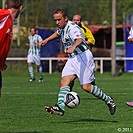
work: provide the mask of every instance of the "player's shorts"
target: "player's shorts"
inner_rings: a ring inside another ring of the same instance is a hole
[[[40,65],[41,63],[40,57],[41,56],[37,55],[28,54],[27,59],[27,63],[32,62],[30,63],[35,63],[36,65]]]
[[[62,77],[64,76],[71,75],[75,75],[77,76],[79,80],[81,85],[93,82],[95,79],[94,75],[95,65],[94,61],[93,56],[90,50],[87,50],[77,55],[73,58],[68,58],[68,61],[66,63],[64,68],[63,69],[62,73]]]
[[[0,90],[2,87],[2,75],[0,71]]]

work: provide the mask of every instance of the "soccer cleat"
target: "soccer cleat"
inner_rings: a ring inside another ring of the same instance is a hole
[[[29,82],[31,82],[35,81],[35,78],[30,78]]]
[[[39,80],[39,82],[43,82],[43,76],[41,76]]]
[[[133,107],[133,101],[129,101],[131,102],[126,102],[127,105],[131,107]]]
[[[110,97],[111,99],[109,103],[107,104],[111,115],[115,115],[114,114],[116,110],[116,106],[114,102],[113,98]]]
[[[64,111],[56,104],[55,106],[45,106],[45,110],[51,114],[56,114],[62,116],[64,115]]]

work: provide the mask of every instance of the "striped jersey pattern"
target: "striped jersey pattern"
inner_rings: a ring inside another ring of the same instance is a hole
[[[69,57],[72,57],[80,53],[86,51],[84,50],[88,50],[88,46],[87,45],[83,34],[79,26],[74,23],[75,22],[69,21],[68,22],[64,29],[59,29],[57,30],[57,34],[61,36],[64,47],[66,49],[70,47],[72,47],[72,46],[74,43],[76,39],[81,38],[82,38],[83,42],[82,44],[77,47],[76,47],[75,51],[71,54],[68,54]]]
[[[29,37],[28,37],[30,45],[30,47],[28,51],[28,54],[36,55],[40,55],[40,49],[37,44],[41,41],[42,41],[42,39],[40,35],[36,34],[32,36],[31,34]]]

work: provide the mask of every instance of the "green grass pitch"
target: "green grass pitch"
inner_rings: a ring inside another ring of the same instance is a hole
[[[116,114],[112,116],[110,114],[108,108],[104,102],[87,93],[81,89],[78,80],[76,80],[73,90],[79,94],[81,100],[80,104],[77,108],[73,109],[66,108],[65,115],[63,116],[52,115],[48,113],[44,110],[44,105],[54,105],[57,101],[57,97],[59,90],[59,84],[61,73],[56,72],[52,74],[44,73],[44,82],[39,84],[38,80],[40,75],[36,73],[36,81],[32,83],[27,82],[29,78],[28,72],[15,72],[17,73],[5,71],[3,74],[3,83],[2,96],[0,99],[0,133],[73,133],[120,133],[124,132],[128,133],[133,132],[133,108],[128,106],[124,103],[127,101],[133,100],[133,73],[124,73],[118,74],[114,77],[111,76],[111,73],[105,73],[101,75],[97,71],[95,74],[96,79],[96,83],[106,94],[111,95],[114,99],[117,107]]]

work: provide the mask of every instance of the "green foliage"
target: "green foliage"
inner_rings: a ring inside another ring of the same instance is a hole
[[[79,84],[78,80],[75,80],[75,85],[72,91],[76,91],[79,95],[81,99],[81,103],[78,107],[74,109],[70,109],[66,108],[65,116],[59,117],[61,116],[52,115],[44,111],[44,105],[54,105],[57,101],[57,97],[59,89],[59,84],[61,73],[54,73],[52,74],[44,73],[44,83],[38,83],[39,76],[36,72],[36,81],[32,83],[27,82],[29,78],[29,75],[25,67],[24,72],[9,72],[7,71],[3,72],[3,83],[2,96],[0,99],[1,104],[0,115],[0,132],[3,133],[15,132],[16,133],[47,133],[68,133],[72,132],[81,133],[113,133],[124,132],[133,132],[132,112],[132,108],[127,106],[124,102],[132,100],[133,86],[133,80],[132,73],[124,73],[118,76],[112,77],[110,73],[98,74],[100,73],[95,73],[96,77],[96,84],[107,94],[112,96],[115,100],[117,107],[116,115],[112,116],[110,115],[107,107],[104,102],[99,100],[91,95],[82,90]]]
[[[88,21],[89,24],[103,24],[103,22],[107,21],[108,23],[106,24],[111,24],[112,2],[112,0],[81,0],[57,0],[25,0],[24,9],[22,13],[21,14],[21,26],[25,26],[29,27],[33,26],[46,27],[51,27],[55,26],[53,19],[53,11],[58,8],[64,8],[68,10],[68,14],[70,18],[70,20],[72,16],[77,13],[81,14],[84,20]],[[125,19],[127,15],[131,12],[133,12],[132,5],[133,7],[133,1],[131,0],[116,0],[117,4],[117,24],[121,24],[125,23]],[[2,0],[0,2],[0,7],[2,7]]]
[[[112,0],[25,0],[24,7],[22,12],[20,16],[20,26],[23,26],[27,28],[34,26],[39,27],[48,27],[46,28],[56,27],[56,26],[53,19],[53,13],[55,9],[60,8],[65,8],[68,12],[69,19],[71,19],[73,15],[78,13],[79,14],[82,16],[83,20],[84,21],[88,21],[88,25],[94,24],[98,24],[103,25],[101,24],[111,25],[112,23]],[[125,22],[126,18],[129,13],[133,12],[133,0],[116,0],[117,4],[116,9],[117,7],[116,14],[116,18],[117,24],[125,24]],[[25,36],[20,38],[21,44],[25,44],[26,40]],[[2,0],[0,2],[0,7],[2,7]],[[14,46],[15,45],[17,47],[15,42]],[[26,33],[25,33],[26,35],[28,34]]]
[[[31,26],[47,27],[51,27],[55,26],[53,19],[53,11],[58,8],[64,8],[68,11],[68,15],[70,19],[71,19],[73,15],[77,13],[80,14],[83,18],[83,20],[88,21],[88,24],[102,24],[106,21],[109,26],[112,22],[111,23],[112,11],[112,0],[89,0],[66,0],[43,0],[27,0],[27,4],[25,4],[25,10],[23,14],[23,16],[26,12],[28,16],[28,27]],[[126,16],[131,12],[133,11],[132,7],[133,3],[133,1],[131,0],[117,0],[117,24],[123,24],[125,21]],[[24,21],[22,21],[22,25],[25,25]],[[24,16],[20,19],[24,20]]]
[[[126,1],[128,0],[117,0],[117,24],[125,24],[125,20],[128,14],[132,12],[133,12],[133,7],[132,9],[133,5],[133,1],[131,0]]]

